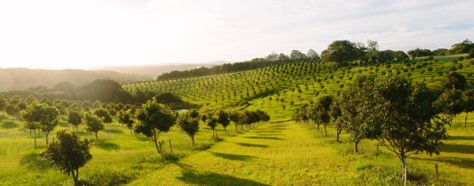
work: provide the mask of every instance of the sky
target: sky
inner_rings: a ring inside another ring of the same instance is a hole
[[[355,42],[378,41],[380,49],[402,50],[406,51],[417,47],[430,49],[447,48],[466,39],[474,40],[474,1],[469,0],[326,0],[147,0],[4,0],[0,2],[0,67],[20,67],[56,69],[170,63],[197,63],[223,60],[232,62],[243,61],[258,57],[263,57],[273,52],[288,54],[293,48],[306,53],[311,48],[320,53],[334,40],[346,39]]]

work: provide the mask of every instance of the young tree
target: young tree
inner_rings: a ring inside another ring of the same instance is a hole
[[[95,134],[95,138],[98,139],[98,132],[104,129],[104,127],[102,119],[95,115],[90,113],[86,113],[84,114],[84,118],[86,125],[86,130]]]
[[[330,109],[329,114],[331,118],[332,123],[333,123],[336,130],[336,141],[339,142],[339,137],[342,132],[342,131],[344,128],[344,124],[341,120],[340,118],[342,114],[340,106],[341,102],[341,101],[337,99],[336,101],[335,99],[333,105],[332,103]]]
[[[102,119],[104,123],[112,123],[112,118],[109,112],[104,108],[100,107],[101,108],[96,109],[94,112],[95,115]]]
[[[217,123],[217,118],[210,116],[208,116],[207,121],[207,126],[208,126],[212,129],[213,133],[213,137],[217,137],[217,132],[215,130],[216,125],[217,127],[218,121]]]
[[[4,116],[5,112],[5,107],[7,106],[7,102],[5,98],[1,97],[0,98],[0,110],[3,114]]]
[[[79,173],[79,168],[85,165],[88,161],[92,159],[92,155],[90,153],[90,149],[92,146],[92,141],[85,139],[80,141],[79,137],[72,133],[69,133],[63,130],[56,134],[58,140],[53,142],[49,144],[46,151],[42,153],[43,157],[49,160],[50,163],[68,175],[72,175],[74,181],[74,185],[79,185],[78,181]]]
[[[159,137],[161,133],[169,131],[171,127],[175,124],[176,120],[175,114],[168,108],[164,105],[159,103],[154,99],[153,99],[142,105],[140,109],[137,110],[137,119],[140,121],[135,128],[135,132],[143,134],[148,137],[152,137],[156,147],[158,154],[162,154],[163,152],[161,147],[161,143],[159,143]]]
[[[342,115],[340,117],[342,124],[347,132],[350,134],[350,137],[354,144],[354,149],[355,153],[358,153],[358,146],[359,142],[363,139],[374,139],[378,137],[379,133],[379,128],[371,123],[364,122],[372,119],[374,111],[377,105],[371,100],[375,100],[375,86],[374,88],[375,77],[371,76],[358,76],[350,86],[343,92],[342,96],[342,100],[340,107]]]
[[[442,86],[446,89],[452,89],[463,90],[466,86],[466,78],[462,75],[456,72],[451,72],[453,73],[448,74],[442,82]]]
[[[311,113],[316,115],[312,117],[312,119],[313,117],[318,124],[319,127],[319,123],[323,124],[324,128],[325,136],[327,136],[327,132],[326,127],[327,125],[330,121],[330,114],[329,116],[330,107],[333,101],[333,97],[329,95],[327,95],[318,99],[318,101],[317,101],[313,111],[313,112]]]
[[[221,124],[223,126],[225,133],[226,134],[227,134],[226,129],[226,127],[230,124],[230,120],[228,116],[228,113],[222,110],[220,110],[217,115],[218,115],[218,117],[217,122]]]
[[[466,112],[465,121],[464,125],[466,128],[468,116],[469,112],[470,112],[474,111],[474,90],[472,89],[470,90],[465,91],[463,96],[464,102],[464,112]]]
[[[78,126],[82,123],[82,117],[80,113],[76,111],[70,111],[68,115],[68,123],[72,124],[76,130],[76,131],[78,130]]]
[[[403,173],[404,185],[406,185],[407,179],[407,171],[406,158],[413,153],[425,152],[431,155],[434,153],[439,154],[438,148],[441,143],[440,139],[445,139],[447,135],[445,127],[446,121],[438,116],[437,109],[433,106],[434,96],[425,85],[420,84],[413,87],[410,81],[401,77],[396,76],[381,78],[376,81],[376,99],[372,101],[376,103],[376,110],[372,113],[374,117],[364,121],[370,123],[376,123],[380,124],[381,133],[378,140],[391,151],[395,153],[402,162],[403,166]]]
[[[119,112],[119,122],[126,125],[129,129],[131,134],[133,133],[133,128],[134,120],[133,115],[131,110],[126,110],[128,111],[123,111]]]
[[[53,131],[56,126],[57,126],[58,122],[57,118],[59,114],[59,112],[56,108],[52,106],[42,105],[42,113],[40,123],[40,127],[41,131],[45,134],[46,140],[46,144],[49,144],[49,140],[48,140],[50,132]]]
[[[192,145],[194,146],[195,142],[194,138],[197,133],[199,130],[199,120],[190,116],[191,113],[183,115],[182,115],[178,118],[178,122],[177,123],[180,129],[184,132],[190,137],[192,141]]]
[[[454,117],[464,111],[464,102],[462,93],[460,90],[452,89],[447,89],[439,96],[438,100],[436,100],[435,104],[442,112],[443,113],[449,116],[450,124],[451,126],[454,119]]]

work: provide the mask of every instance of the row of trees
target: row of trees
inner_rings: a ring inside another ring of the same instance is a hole
[[[403,176],[405,183],[407,173],[406,158],[414,153],[425,152],[429,154],[438,153],[441,140],[448,136],[444,125],[450,123],[455,115],[463,111],[470,112],[474,110],[474,100],[472,87],[466,89],[464,77],[456,73],[448,75],[443,83],[444,91],[440,96],[430,90],[423,84],[414,84],[410,81],[398,76],[388,77],[360,76],[354,79],[353,83],[345,89],[341,97],[325,96],[320,97],[315,103],[303,106],[295,110],[293,118],[298,121],[317,124],[319,130],[319,124],[326,125],[332,122],[336,130],[336,140],[339,141],[339,134],[343,131],[349,132],[351,140],[354,144],[354,152],[358,152],[358,143],[364,139],[372,139],[377,140],[388,149],[396,154],[403,164]]]
[[[123,124],[136,133],[142,134],[153,139],[157,151],[160,155],[164,152],[162,148],[163,142],[159,140],[161,134],[168,132],[175,125],[190,137],[193,145],[195,136],[199,131],[199,124],[201,120],[214,130],[217,124],[221,124],[225,131],[230,122],[234,121],[236,126],[245,124],[250,125],[262,121],[267,121],[271,118],[264,112],[259,110],[255,111],[228,112],[221,110],[215,113],[201,114],[196,110],[180,113],[173,111],[166,106],[157,101],[156,97],[137,107],[126,107],[118,112],[118,121]],[[60,112],[56,107],[36,101],[32,101],[25,109],[21,111],[22,118],[26,123],[25,127],[35,132],[35,148],[36,146],[36,131],[41,131],[45,133],[46,137],[47,150],[41,154],[46,158],[54,165],[64,172],[72,176],[76,185],[78,184],[79,168],[85,165],[92,157],[89,151],[92,146],[93,140],[80,140],[78,136],[73,133],[61,130],[57,132],[57,140],[52,143],[48,143],[48,134],[53,131],[58,124]],[[97,140],[99,131],[105,128],[104,123],[112,123],[112,118],[107,110],[101,107],[91,111],[69,110],[67,116],[67,122],[73,125],[76,130],[80,124],[85,123],[87,131],[94,133]]]
[[[414,57],[435,56],[447,55],[464,54],[468,53],[470,57],[474,57],[474,44],[468,39],[465,40],[459,43],[453,44],[450,49],[443,48],[439,48],[435,50],[432,51],[428,49],[422,49],[418,48],[411,50],[408,51],[408,53],[412,58]]]

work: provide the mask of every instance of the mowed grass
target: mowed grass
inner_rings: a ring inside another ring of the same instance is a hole
[[[173,154],[162,158],[158,156],[151,140],[141,135],[131,134],[128,129],[116,123],[106,124],[106,130],[100,132],[92,150],[93,159],[84,167],[80,169],[80,180],[83,185],[118,185],[122,184],[139,185],[399,185],[401,181],[401,163],[395,155],[382,147],[377,151],[376,141],[363,140],[360,145],[360,152],[356,155],[346,133],[341,136],[342,142],[336,143],[333,127],[328,126],[328,136],[324,137],[323,130],[319,131],[314,127],[291,121],[273,120],[268,123],[264,123],[236,132],[232,125],[228,127],[229,134],[225,135],[219,125],[219,136],[222,140],[217,143],[212,138],[210,129],[203,126],[196,140],[196,147],[192,147],[190,139],[176,128],[161,137],[166,141],[165,150],[169,152],[168,139],[172,139]],[[456,117],[454,127],[448,127],[450,137],[441,148],[441,154],[430,156],[422,154],[412,156],[408,160],[410,185],[472,185],[474,172],[474,117],[469,117],[467,128],[463,126],[464,113]],[[72,185],[72,179],[53,168],[38,155],[46,149],[44,136],[38,138],[39,149],[33,149],[33,139],[23,127],[22,123],[11,118],[2,117],[0,124],[0,185]],[[81,126],[78,133],[83,138],[93,138],[92,134],[86,133]],[[439,163],[439,181],[435,180],[434,163]],[[69,129],[64,123],[57,129]]]
[[[197,153],[170,164],[143,177],[134,181],[129,185],[401,185],[401,161],[391,152],[381,146],[377,152],[377,142],[365,140],[360,143],[360,153],[355,154],[347,134],[342,135],[343,141],[339,143],[335,142],[334,130],[330,126],[328,137],[324,136],[322,130],[321,130],[291,121],[287,122],[265,123],[245,134],[229,138],[206,151]],[[474,151],[473,118],[471,118],[467,128],[463,127],[449,128],[450,137],[442,147],[441,154],[432,156],[421,154],[408,158],[410,185],[472,185],[474,181]],[[435,177],[435,164],[439,165],[439,181]],[[455,121],[460,123],[461,115]]]

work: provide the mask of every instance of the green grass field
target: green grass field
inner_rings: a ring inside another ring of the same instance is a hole
[[[200,131],[196,137],[196,146],[192,146],[190,138],[176,127],[159,138],[165,141],[165,156],[158,155],[152,141],[142,135],[132,134],[126,127],[119,124],[116,117],[113,123],[104,125],[106,130],[99,132],[99,139],[95,141],[92,150],[93,159],[81,169],[79,179],[83,185],[119,185],[123,184],[138,185],[401,185],[402,163],[394,154],[382,147],[377,151],[377,141],[364,140],[359,144],[360,153],[355,154],[347,133],[341,136],[342,142],[335,142],[335,130],[329,125],[327,137],[320,131],[313,127],[291,121],[293,110],[302,104],[308,103],[322,95],[329,94],[338,95],[355,75],[362,74],[399,74],[410,78],[416,82],[426,82],[430,88],[439,89],[441,80],[456,66],[456,71],[466,76],[469,82],[473,82],[474,60],[458,60],[458,56],[435,57],[433,61],[419,61],[408,64],[402,63],[375,65],[355,65],[350,68],[334,68],[332,63],[322,64],[304,62],[280,64],[248,71],[167,81],[145,82],[123,85],[124,89],[133,93],[137,91],[170,92],[179,96],[189,103],[196,104],[201,112],[219,109],[236,110],[265,110],[271,117],[270,122],[257,124],[253,127],[235,131],[233,123],[227,128],[228,134],[224,134],[222,126],[217,127],[219,139],[212,138],[212,130],[201,122]],[[72,179],[49,165],[40,155],[46,148],[44,134],[38,134],[38,148],[34,150],[34,139],[32,134],[24,128],[24,121],[0,113],[0,185],[73,185]],[[431,156],[420,154],[408,158],[409,185],[474,185],[474,113],[470,113],[467,126],[464,127],[465,112],[456,117],[452,126],[447,126],[449,137],[441,148],[441,154]],[[86,133],[83,124],[77,133],[82,138],[94,138],[94,134]],[[71,130],[63,117],[56,130]],[[439,164],[439,181],[435,176],[435,164]],[[50,136],[50,140],[56,136],[54,131]],[[172,154],[169,144],[171,138]]]
[[[336,143],[334,131],[330,126],[328,137],[313,127],[291,121],[280,121],[274,120],[236,133],[230,125],[228,136],[219,128],[220,143],[211,139],[211,130],[201,125],[201,130],[196,139],[197,145],[193,148],[189,138],[175,128],[160,139],[172,139],[173,155],[166,158],[159,158],[151,141],[143,136],[129,133],[128,129],[116,123],[107,125],[105,132],[100,132],[92,150],[93,160],[80,170],[80,179],[84,185],[114,185],[119,184],[142,185],[397,185],[401,183],[401,164],[394,154],[381,147],[378,153],[376,149],[376,141],[361,141],[359,154],[353,154],[352,144],[344,134],[342,143]],[[441,154],[432,156],[420,154],[409,158],[408,162],[409,166],[410,183],[414,185],[471,185],[474,180],[474,117],[469,117],[468,127],[463,127],[464,115],[456,117],[455,127],[448,127],[450,137],[442,147]],[[44,149],[45,138],[41,136],[38,140],[40,148],[33,150],[33,138],[24,130],[21,122],[3,117],[0,126],[0,178],[2,185],[72,185],[72,179],[52,168],[39,155]],[[439,163],[439,182],[435,181],[434,163]],[[81,127],[78,133],[84,138],[93,138],[92,134],[85,133]],[[68,129],[67,125],[63,125],[62,129]],[[164,146],[169,153],[169,145]]]

